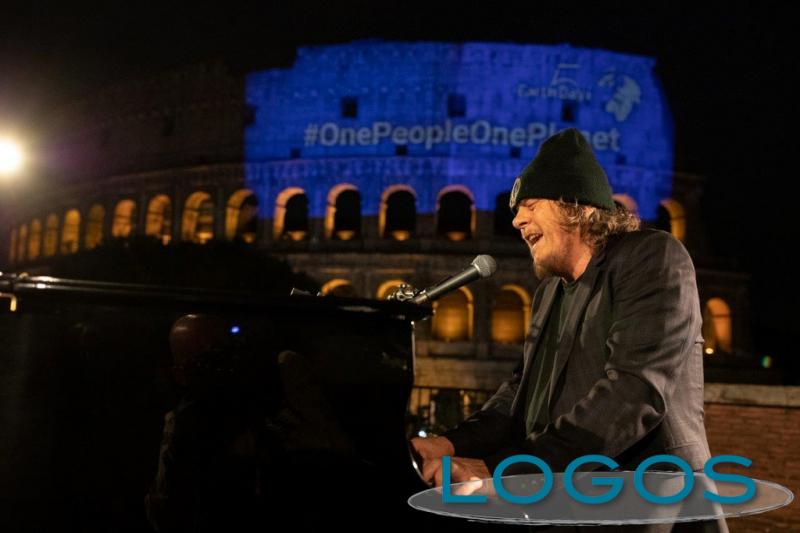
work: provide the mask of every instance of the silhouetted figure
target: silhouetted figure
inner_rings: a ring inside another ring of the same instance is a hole
[[[332,498],[325,496],[309,510],[306,494],[320,495],[320,479],[324,484],[350,478],[359,470],[352,443],[340,426],[316,379],[307,357],[292,351],[277,351],[274,346],[247,347],[230,322],[217,317],[202,315],[188,315],[179,319],[172,328],[170,342],[175,363],[174,378],[184,391],[177,407],[166,414],[157,474],[145,499],[148,518],[158,532],[262,531],[282,515],[299,524],[319,526],[345,510],[340,504],[341,494]]]

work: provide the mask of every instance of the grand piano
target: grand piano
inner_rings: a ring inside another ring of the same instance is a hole
[[[94,282],[4,274],[0,278],[0,492],[4,531],[152,531],[154,525],[162,530],[212,531],[343,524],[352,529],[373,529],[386,523],[416,527],[456,524],[409,509],[406,501],[412,494],[425,489],[407,443],[411,432],[406,410],[414,378],[414,323],[430,315],[430,307],[401,302],[310,296],[266,297],[262,294]],[[189,402],[174,384],[170,332],[177,319],[186,315],[212,316],[230,326],[228,338],[202,358],[206,387]],[[160,484],[188,499],[188,515],[163,518],[158,498]],[[168,479],[163,479],[165,427],[171,423],[182,444],[169,459]],[[238,495],[241,490],[251,495],[244,501]]]

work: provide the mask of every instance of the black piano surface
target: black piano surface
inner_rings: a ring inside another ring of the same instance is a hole
[[[414,377],[414,322],[430,315],[430,308],[397,302],[310,296],[264,297],[260,294],[104,283],[37,277],[5,275],[0,276],[0,490],[3,531],[152,531],[143,501],[157,474],[165,413],[177,407],[181,394],[171,379],[172,357],[168,340],[171,326],[180,317],[189,313],[217,315],[234,324],[237,349],[248,354],[247,361],[211,369],[227,376],[226,385],[255,392],[244,401],[257,404],[259,423],[256,462],[260,499],[256,504],[256,530],[263,531],[265,524],[330,525],[343,523],[353,528],[382,526],[384,522],[417,526],[435,520],[407,507],[406,499],[424,487],[409,453],[407,408]],[[224,481],[211,480],[213,494],[200,500],[201,524],[182,524],[187,531],[233,530],[244,521],[217,500],[232,491]],[[297,387],[288,396],[280,354],[290,354]],[[188,438],[201,441],[209,437],[207,428]],[[280,435],[288,426],[292,435]]]

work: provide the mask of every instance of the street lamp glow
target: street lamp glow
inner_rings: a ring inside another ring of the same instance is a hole
[[[24,157],[20,146],[16,143],[7,139],[0,139],[0,175],[9,175],[18,171],[22,166]]]

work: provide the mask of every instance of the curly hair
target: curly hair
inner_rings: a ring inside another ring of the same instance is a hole
[[[581,239],[596,251],[602,249],[607,243],[609,238],[614,235],[639,230],[642,221],[636,214],[629,211],[622,204],[617,202],[615,211],[581,205],[576,202],[567,202],[562,199],[555,202],[561,217],[560,224],[567,231],[572,231],[575,227],[579,228]]]

